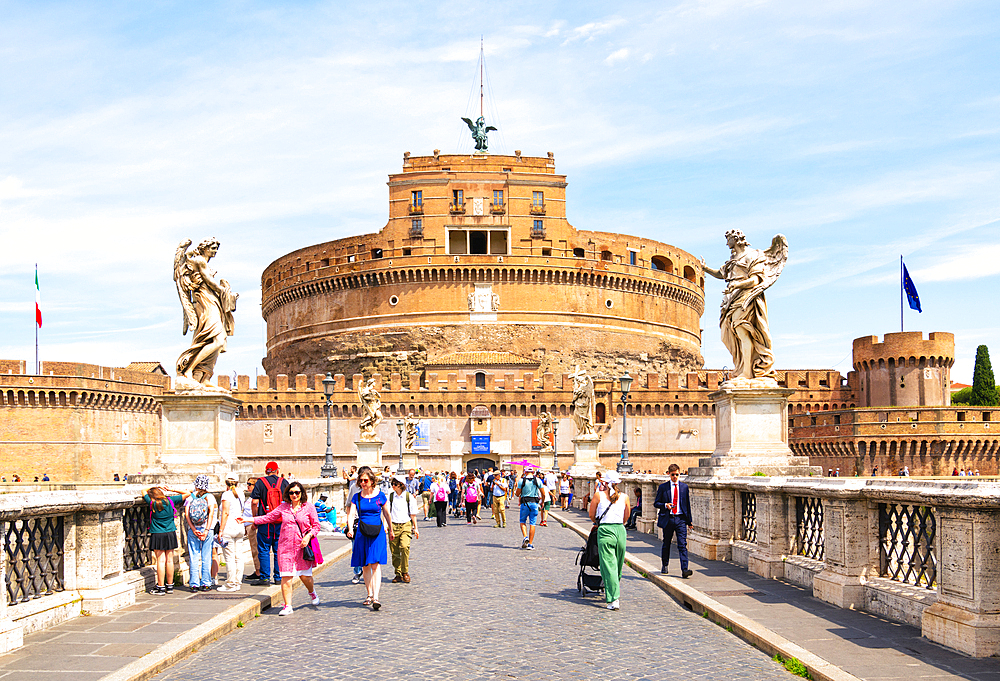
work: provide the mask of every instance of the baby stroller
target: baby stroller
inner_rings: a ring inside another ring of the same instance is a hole
[[[603,593],[605,589],[602,577],[600,573],[600,563],[597,542],[597,531],[595,526],[588,538],[587,543],[578,553],[576,562],[580,567],[577,585],[581,596],[585,596],[589,593]]]

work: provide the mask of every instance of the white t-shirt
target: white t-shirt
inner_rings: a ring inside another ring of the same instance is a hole
[[[568,479],[562,479],[560,482],[560,494],[570,494],[570,484]]]
[[[415,516],[422,512],[420,505],[418,501],[421,497],[407,492],[397,495],[394,489],[389,498],[390,502],[390,518],[393,523],[405,523],[411,521],[411,516]],[[409,497],[409,504],[407,504],[407,497]]]
[[[617,501],[612,505],[603,518],[601,517],[609,506],[609,499],[606,495],[606,493],[602,493],[596,511],[595,518],[600,520],[600,524],[619,524],[624,523],[625,504],[628,500],[628,496],[623,492],[621,492]]]
[[[447,482],[441,483],[435,482],[430,486],[431,500],[435,502],[439,501],[438,496],[438,491],[443,489],[445,498],[440,501],[446,501],[450,493],[450,487]]]
[[[553,493],[558,486],[558,478],[555,473],[551,473],[546,474],[544,479],[546,488]]]
[[[254,516],[252,508],[252,499],[246,497],[243,501],[242,507],[243,517],[251,519],[249,522],[245,522],[243,526],[248,527],[254,525],[252,521],[253,516]]]
[[[242,535],[244,532],[244,525],[236,521],[243,511],[244,503],[243,493],[240,489],[238,493],[228,490],[222,494],[222,504],[229,502],[229,517],[228,515],[226,526],[221,529],[222,534],[228,536]]]

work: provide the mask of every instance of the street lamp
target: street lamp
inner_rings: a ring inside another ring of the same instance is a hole
[[[403,435],[405,424],[403,419],[396,420],[396,426],[399,439],[399,459],[397,473],[402,473],[404,467],[403,456]]]
[[[553,469],[555,472],[559,472],[558,454],[557,445],[557,435],[559,419],[553,419],[551,424],[552,430],[553,462]]]
[[[325,404],[326,426],[326,442],[325,461],[321,469],[321,478],[328,478],[336,477],[337,473],[337,468],[334,463],[331,446],[331,423],[330,418],[333,392],[336,381],[332,377],[331,373],[328,372],[322,382],[326,400]]]
[[[626,419],[627,421],[627,407],[628,395],[633,378],[627,372],[619,378],[621,389],[621,399],[623,407],[622,434],[622,439],[621,458],[616,468],[618,473],[632,473],[633,467],[628,457]]]

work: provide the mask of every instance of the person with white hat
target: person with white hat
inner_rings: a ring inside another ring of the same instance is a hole
[[[590,518],[598,528],[597,539],[601,573],[604,584],[608,610],[619,610],[620,584],[626,549],[626,534],[623,523],[629,512],[629,500],[627,494],[618,489],[622,479],[616,471],[609,471],[603,474],[601,485],[593,497],[588,510]]]
[[[393,534],[389,541],[395,575],[392,583],[410,583],[409,564],[409,554],[411,537],[419,539],[419,534],[416,517],[421,508],[420,502],[421,498],[410,493],[407,489],[407,481],[405,476],[397,474],[391,481],[392,489],[388,495],[389,503],[390,519],[392,524]]]
[[[221,546],[227,573],[226,583],[217,590],[225,592],[239,591],[242,585],[246,534],[244,525],[238,521],[242,515],[245,502],[237,475],[231,472],[225,478],[226,490],[222,496],[220,511],[220,534],[217,540]]]

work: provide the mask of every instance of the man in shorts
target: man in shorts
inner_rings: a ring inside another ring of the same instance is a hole
[[[527,470],[520,482],[515,488],[515,494],[520,498],[520,528],[523,535],[521,549],[534,550],[533,542],[539,515],[540,502],[544,494],[544,490],[541,481],[537,479],[533,471]]]

